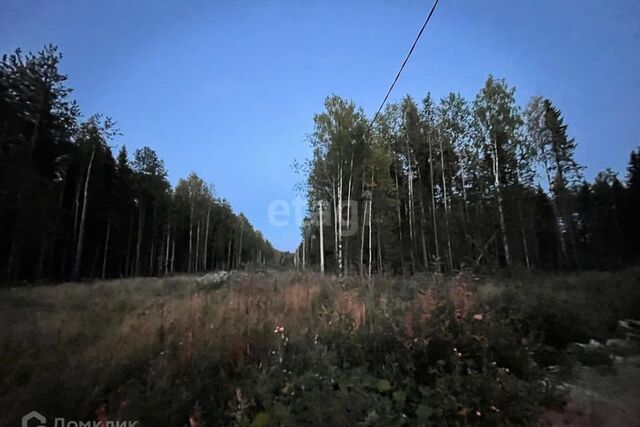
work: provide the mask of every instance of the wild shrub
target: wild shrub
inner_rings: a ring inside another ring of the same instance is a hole
[[[149,279],[3,291],[0,305],[0,387],[0,425],[11,425],[29,410],[38,409],[50,416],[94,420],[98,411],[109,419],[140,420],[141,425],[247,426],[342,425],[527,425],[534,421],[539,407],[555,400],[555,392],[545,380],[543,366],[557,363],[567,343],[605,336],[621,317],[633,317],[639,308],[637,271],[612,274],[568,275],[560,278],[536,276],[487,281],[465,276],[452,277],[376,278],[372,284],[352,278],[346,282],[313,274],[281,273],[274,277],[261,272],[238,275],[220,290],[195,285],[191,278]]]

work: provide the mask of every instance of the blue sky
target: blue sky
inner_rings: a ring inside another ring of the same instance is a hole
[[[279,228],[268,223],[268,204],[275,199],[294,200],[294,186],[301,178],[292,171],[291,164],[310,155],[305,138],[313,129],[313,114],[321,111],[324,98],[333,93],[352,99],[370,115],[375,111],[431,5],[431,1],[403,0],[340,1],[318,0],[226,0],[192,1],[162,0],[56,1],[0,0],[0,52],[7,53],[17,47],[35,51],[47,43],[57,43],[64,55],[62,67],[86,116],[99,111],[116,119],[124,135],[115,142],[131,149],[149,144],[165,161],[172,184],[192,171],[216,186],[218,195],[229,200],[236,212],[243,212],[279,249],[292,250],[300,240],[297,224]],[[517,87],[517,98],[522,105],[533,95],[549,96],[564,113],[570,134],[578,141],[577,159],[586,166],[589,179],[607,166],[624,172],[630,150],[640,144],[640,2],[636,0],[596,1],[574,0],[518,1],[442,0],[392,96],[393,101],[408,93],[420,99],[430,90],[436,98],[455,90],[472,100],[490,72]]]

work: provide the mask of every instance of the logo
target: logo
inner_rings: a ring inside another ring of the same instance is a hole
[[[54,419],[54,427],[104,427],[105,425],[108,427],[137,427],[138,421],[90,421],[66,420],[65,418],[59,417]],[[22,417],[21,427],[46,427],[46,417],[36,411],[32,411]]]
[[[46,422],[46,418],[41,414],[36,411],[31,411],[31,412],[22,417],[22,421],[21,426],[24,427],[45,427]],[[32,420],[36,420],[37,423],[31,422]]]

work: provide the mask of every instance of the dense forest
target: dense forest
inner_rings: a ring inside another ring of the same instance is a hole
[[[42,279],[59,281],[68,279],[118,277],[166,274],[172,272],[195,272],[218,268],[233,268],[248,262],[275,262],[280,255],[243,214],[235,214],[225,200],[216,196],[213,185],[207,184],[193,172],[172,189],[163,162],[150,147],[136,149],[131,156],[123,145],[114,158],[110,144],[118,133],[114,120],[96,114],[84,119],[76,102],[71,99],[71,88],[65,85],[66,77],[59,70],[61,55],[55,46],[47,46],[41,52],[24,54],[19,50],[10,55],[4,55],[0,64],[0,281],[11,282]]]
[[[546,98],[535,97],[523,108],[515,102],[515,89],[502,80],[490,76],[472,102],[454,92],[437,101],[428,94],[419,105],[410,95],[391,105],[371,120],[352,102],[333,95],[326,99],[324,112],[315,116],[315,130],[309,138],[314,157],[298,167],[305,178],[309,215],[302,228],[303,241],[295,255],[304,268],[322,268],[319,241],[323,243],[325,269],[340,274],[355,272],[365,275],[376,273],[450,272],[465,269],[484,271],[527,269],[547,270],[614,269],[638,262],[640,252],[640,149],[631,153],[627,174],[622,180],[610,169],[600,172],[591,183],[586,180],[574,154],[577,143],[571,136],[559,108]],[[320,205],[323,211],[320,229]]]
[[[524,108],[515,103],[515,88],[491,76],[472,102],[453,92],[437,102],[428,94],[419,104],[408,95],[371,120],[352,102],[333,95],[326,100],[324,112],[315,116],[315,128],[310,137],[313,158],[297,167],[305,175],[309,214],[302,227],[302,240],[294,259],[300,268],[332,271],[338,274],[409,273],[427,271],[522,269],[554,270],[613,269],[638,262],[640,252],[640,151],[631,152],[627,174],[622,179],[612,170],[601,171],[590,184],[574,156],[577,142],[571,138],[559,108],[546,98],[534,97]],[[150,147],[139,148],[131,156],[123,145],[114,157],[111,144],[119,132],[114,121],[97,113],[84,120],[58,67],[62,56],[53,45],[37,53],[3,55],[0,72],[0,280],[7,281],[121,277],[236,268],[248,262],[281,262],[283,257],[242,214],[235,214],[227,202],[215,195],[214,187],[193,173],[171,188],[163,162]],[[320,234],[319,205],[323,204],[323,226]]]

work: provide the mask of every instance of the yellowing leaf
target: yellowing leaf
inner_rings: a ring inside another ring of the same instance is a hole
[[[270,419],[270,417],[268,413],[264,412],[259,412],[254,418],[251,423],[250,427],[267,427],[269,423]]]
[[[381,393],[389,391],[392,389],[391,383],[387,380],[385,379],[381,379],[377,381],[376,385],[376,389]]]

